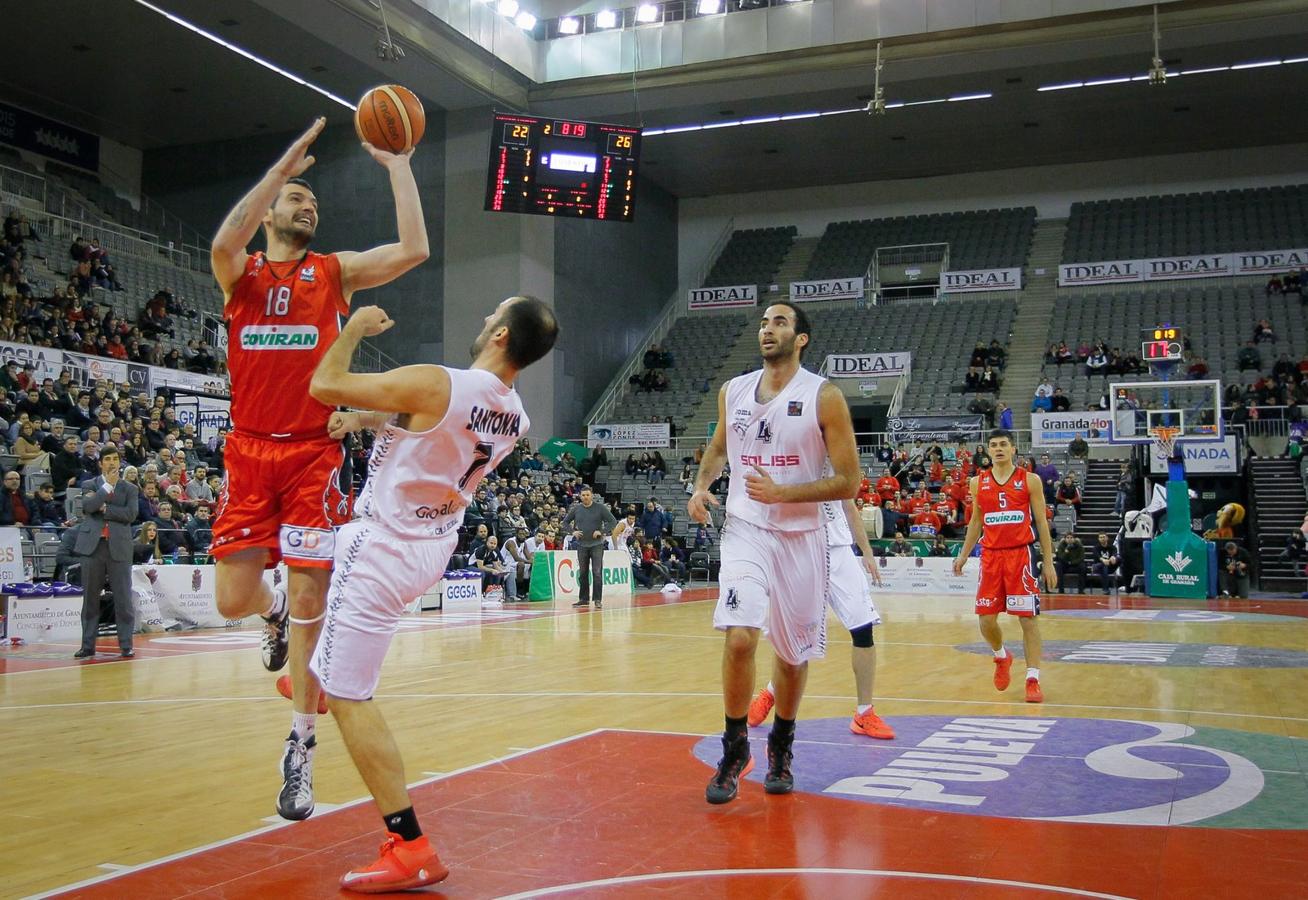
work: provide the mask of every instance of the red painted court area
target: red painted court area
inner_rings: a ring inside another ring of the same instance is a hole
[[[691,755],[695,736],[605,730],[420,784],[412,791],[416,809],[452,875],[428,892],[428,896],[457,898],[556,896],[592,898],[697,897],[947,898],[1108,897],[1161,898],[1302,897],[1308,880],[1308,832],[1288,831],[1091,825],[941,813],[799,793],[771,798],[753,781],[742,783],[741,796],[723,807],[708,806],[702,792],[710,772]],[[280,826],[66,891],[58,896],[157,898],[325,897],[338,895],[337,879],[350,865],[373,860],[381,834],[372,802],[362,802],[292,825]],[[802,767],[804,750],[798,747],[796,768]]]

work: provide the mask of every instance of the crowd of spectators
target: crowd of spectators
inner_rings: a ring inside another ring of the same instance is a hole
[[[670,382],[664,371],[674,367],[674,358],[672,353],[655,344],[646,351],[642,358],[642,372],[634,373],[627,381],[636,393],[645,392],[666,392],[670,386]]]

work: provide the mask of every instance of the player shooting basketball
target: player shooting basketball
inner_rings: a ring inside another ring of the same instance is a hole
[[[395,201],[399,240],[364,252],[317,253],[309,248],[320,220],[318,198],[302,176],[315,160],[307,151],[326,124],[322,117],[303,133],[228,215],[212,241],[212,268],[224,296],[224,314],[229,333],[232,432],[226,447],[226,475],[213,534],[218,609],[230,620],[258,614],[269,622],[263,644],[264,665],[276,672],[289,661],[294,717],[282,760],[283,784],[276,807],[285,819],[304,819],[313,812],[312,761],[321,689],[307,669],[321,626],[333,557],[334,527],[349,519],[351,486],[341,472],[347,456],[339,439],[360,425],[356,414],[339,412],[309,396],[309,384],[316,366],[338,335],[353,292],[388,283],[423,262],[430,252],[409,152],[397,154],[362,145],[388,172]],[[287,593],[269,590],[261,573],[284,558],[289,568]],[[268,249],[250,255],[245,248],[262,226]]]

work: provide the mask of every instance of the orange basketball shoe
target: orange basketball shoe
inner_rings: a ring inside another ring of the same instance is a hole
[[[775,701],[774,695],[765,686],[752,700],[747,712],[747,724],[751,727],[755,727],[763,723],[773,708]]]
[[[1025,688],[1025,701],[1029,703],[1042,703],[1044,698],[1038,679],[1034,678],[1027,678]]]
[[[283,675],[276,681],[276,689],[282,696],[288,699],[293,699],[293,692],[290,675]],[[319,694],[317,714],[324,715],[328,713],[328,704],[326,692],[320,690]]]
[[[386,840],[381,846],[379,859],[367,867],[351,870],[341,877],[339,885],[346,890],[364,893],[384,893],[409,890],[443,881],[450,872],[441,862],[425,835],[413,841],[403,841],[399,835],[388,832]]]
[[[871,707],[863,713],[856,715],[851,722],[850,727],[851,732],[879,739],[890,740],[895,738],[895,734],[892,728],[877,715]]]
[[[1007,650],[1004,658],[995,658],[995,670],[993,680],[995,688],[999,691],[1004,691],[1010,686],[1011,678],[1011,669],[1014,659],[1012,652]]]

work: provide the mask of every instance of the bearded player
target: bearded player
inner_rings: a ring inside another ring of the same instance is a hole
[[[362,252],[317,253],[309,248],[320,220],[317,197],[302,176],[315,160],[307,151],[326,123],[320,117],[284,154],[228,215],[212,242],[212,268],[224,296],[224,316],[228,328],[232,431],[226,446],[226,476],[213,533],[218,608],[228,620],[258,614],[268,622],[263,644],[264,666],[276,672],[289,662],[294,715],[282,758],[283,785],[276,805],[281,816],[298,821],[313,813],[312,764],[320,689],[307,667],[321,627],[333,558],[335,527],[350,518],[350,488],[341,437],[360,426],[357,414],[337,412],[308,394],[315,368],[339,333],[353,293],[390,282],[428,258],[428,240],[409,155],[385,152],[365,143],[363,148],[388,171],[395,202],[399,241]],[[270,591],[261,574],[281,559],[289,566],[287,593]],[[262,225],[268,250],[251,254],[245,249]]]
[[[1018,618],[1022,628],[1025,660],[1027,665],[1025,699],[1033,704],[1044,701],[1039,679],[1041,640],[1037,616],[1040,610],[1039,586],[1032,570],[1031,546],[1038,533],[1043,563],[1042,577],[1049,592],[1057,589],[1057,578],[1041,477],[1014,465],[1015,443],[1011,432],[997,428],[988,436],[987,451],[993,466],[970,479],[973,510],[963,545],[953,563],[953,573],[959,576],[979,537],[982,547],[980,579],[975,603],[981,632],[994,654],[994,685],[999,692],[1008,689],[1013,656],[1005,647],[997,615],[1002,611]]]

